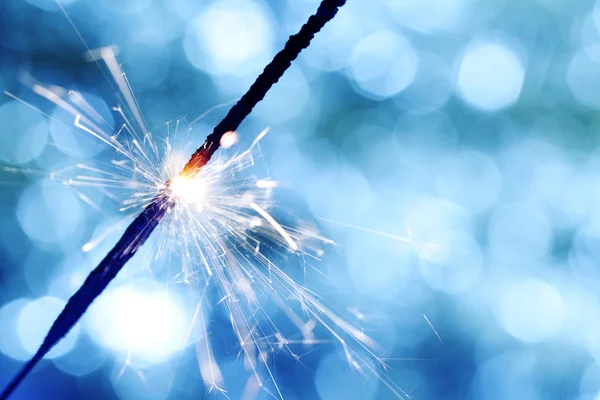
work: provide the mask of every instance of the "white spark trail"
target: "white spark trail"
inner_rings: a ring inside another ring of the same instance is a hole
[[[249,206],[262,216],[267,222],[273,226],[276,231],[280,234],[289,245],[292,250],[297,251],[299,248],[295,241],[291,237],[275,219],[267,212],[261,207],[252,201]]]
[[[130,87],[125,75],[118,62],[114,53],[111,48],[102,48],[100,51],[100,55],[105,62],[125,99],[126,102],[130,109],[133,113],[138,125],[142,130],[144,136],[149,134],[144,121],[137,101]]]
[[[441,343],[443,344],[442,338],[441,337],[429,319],[424,313],[423,316],[426,321],[432,329],[435,334],[440,342]]]

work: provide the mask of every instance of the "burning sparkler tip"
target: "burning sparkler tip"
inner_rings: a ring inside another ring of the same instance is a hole
[[[196,176],[192,178],[182,175],[177,175],[169,180],[168,186],[171,197],[181,200],[188,204],[201,205],[205,201],[207,189],[204,181]]]

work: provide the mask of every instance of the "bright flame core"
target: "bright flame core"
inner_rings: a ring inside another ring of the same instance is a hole
[[[200,212],[206,199],[207,188],[205,182],[197,177],[193,178],[189,178],[182,176],[176,176],[171,179],[170,188],[172,196],[183,201],[188,204],[195,205]]]

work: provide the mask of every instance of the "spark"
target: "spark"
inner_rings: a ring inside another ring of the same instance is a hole
[[[265,189],[270,189],[275,188],[278,186],[278,182],[273,180],[265,179],[259,179],[258,181],[257,179],[256,185],[257,187]]]
[[[298,246],[291,237],[275,219],[261,207],[252,201],[249,206],[258,213],[268,222],[272,225],[275,229],[285,240],[289,245],[292,250],[296,251],[300,248]]]
[[[432,329],[435,334],[440,342],[441,343],[443,344],[441,337],[430,321],[428,317],[424,314],[423,315],[423,316],[426,321]]]
[[[412,230],[409,228],[406,229],[408,235],[404,236],[397,235],[373,229],[330,219],[326,218],[319,218],[321,221],[351,229],[394,240],[402,242],[410,245],[418,251],[421,252],[434,249],[439,249],[440,245],[433,243],[421,243],[414,240]]]

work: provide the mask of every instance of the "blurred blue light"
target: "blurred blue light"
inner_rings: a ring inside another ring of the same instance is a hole
[[[420,266],[424,280],[435,289],[451,293],[461,293],[474,286],[480,277],[483,261],[483,257],[478,244],[471,236],[459,231],[439,231],[430,235],[427,241],[420,250],[422,259]]]
[[[419,63],[419,67],[413,83],[402,92],[394,98],[400,107],[409,111],[422,114],[434,111],[443,107],[450,97],[452,90],[450,75],[450,68],[444,59],[433,53],[424,51],[418,52]]]
[[[397,142],[398,157],[402,164],[418,169],[427,171],[433,167],[437,167],[452,155],[456,146],[458,139],[452,120],[445,114],[441,112],[434,112],[422,115],[412,113],[408,113],[399,118],[395,128],[394,137]]]
[[[25,0],[30,4],[46,11],[50,11],[59,12],[60,10],[56,1],[54,0]],[[66,7],[79,0],[60,0],[60,4]]]
[[[3,133],[0,137],[0,160],[12,164],[24,164],[34,159],[40,155],[46,146],[48,135],[48,125],[39,112],[28,107],[20,103],[16,101],[10,101],[0,106],[0,118],[3,122]]]
[[[525,77],[525,71],[522,63],[516,53],[505,44],[500,42],[478,42],[468,47],[458,62],[456,81],[456,89],[461,98],[474,107],[487,111],[495,111],[508,107],[517,101],[520,96]]]
[[[306,200],[316,216],[352,224],[362,224],[369,220],[369,216],[373,209],[373,192],[363,174],[359,171],[344,164],[330,166],[328,170],[306,175],[313,177],[304,183]],[[330,191],[330,184],[333,180],[337,182],[335,191]],[[327,198],[322,195],[328,193]]]
[[[54,295],[48,291],[49,280],[53,278],[56,272],[56,259],[52,255],[45,251],[41,251],[35,247],[27,254],[23,267],[23,275],[31,294],[38,296],[47,295]],[[54,296],[60,298],[66,298],[63,296]]]
[[[165,79],[169,70],[171,62],[171,58],[168,48],[163,46],[157,46],[152,40],[153,44],[149,45],[141,43],[137,43],[132,46],[131,50],[128,50],[124,58],[126,62],[128,80],[136,92],[148,90],[159,86]]]
[[[206,7],[207,1],[203,0],[172,0],[166,3],[166,5],[169,10],[179,18],[187,22],[194,18]]]
[[[479,152],[465,151],[457,154],[443,165],[436,179],[436,188],[440,196],[454,202],[475,214],[485,211],[496,203],[501,187],[501,176],[495,162],[488,156]]]
[[[172,294],[160,288],[159,284],[150,280],[139,280],[109,290],[93,304],[87,319],[89,333],[94,340],[103,346],[111,350],[131,355],[142,362],[153,364],[159,364],[187,344],[186,337],[190,324],[191,318]]]
[[[337,71],[350,66],[352,62],[352,52],[357,43],[365,37],[367,33],[372,33],[372,29],[365,27],[365,21],[361,17],[364,10],[357,8],[362,5],[358,2],[353,3],[349,3],[342,9],[338,13],[332,22],[324,28],[328,34],[317,37],[300,57],[315,68],[326,71]],[[289,7],[293,9],[288,13],[290,19],[297,21],[302,12],[313,12],[317,7],[310,4],[300,10],[299,2],[289,2]],[[313,1],[305,1],[304,3],[316,3]],[[378,28],[381,24],[373,24]]]
[[[184,40],[184,47],[187,58],[196,67],[216,75],[225,74],[237,76],[254,75],[266,65],[273,52],[272,19],[268,7],[257,1],[227,0],[211,4],[202,11],[190,24]]]
[[[552,192],[559,189],[561,182],[564,178],[559,175],[555,175],[557,171],[550,171],[545,168],[549,167],[553,167],[556,163],[561,162],[563,157],[559,149],[544,141],[530,139],[524,140],[519,139],[516,143],[505,149],[501,159],[501,171],[504,182],[504,191],[517,198],[532,199],[544,198],[548,192]]]
[[[52,115],[52,119],[50,123],[50,132],[56,146],[64,153],[74,158],[83,159],[90,157],[111,147],[90,133],[75,126],[76,116],[62,108],[56,108]],[[81,93],[81,97],[90,104],[98,115],[98,119],[92,122],[98,125],[105,132],[105,136],[112,136],[114,127],[114,119],[111,112],[106,104],[100,97],[86,93]],[[98,131],[95,129],[91,129],[88,125],[87,130]],[[85,122],[80,123],[85,126]]]
[[[569,254],[569,262],[573,271],[575,276],[583,282],[596,286],[600,280],[600,227],[595,217],[593,220],[583,225],[575,234],[572,247]]]
[[[174,372],[171,366],[167,364],[155,365],[143,369],[130,367],[127,363],[121,365],[117,364],[113,367],[112,383],[116,393],[121,400],[164,400],[169,396]]]
[[[122,2],[118,0],[100,0],[93,3],[99,5],[100,9],[103,14],[112,14],[120,17],[125,16],[128,24],[132,15],[143,13],[152,4],[152,0],[129,0],[126,2]]]
[[[178,39],[184,28],[178,18],[160,7],[148,7],[135,14],[135,18],[132,18],[128,27],[130,40],[131,40],[130,46],[134,48],[140,45],[153,46],[165,46],[164,52],[171,41]],[[121,8],[118,4],[116,7]]]
[[[303,112],[310,97],[310,93],[307,81],[303,73],[299,68],[292,66],[265,97],[265,99],[255,107],[255,114],[268,124],[275,124],[292,119]]]
[[[18,319],[17,330],[20,342],[30,357],[37,351],[55,319],[63,309],[67,302],[50,296],[40,298],[30,302],[22,308]],[[80,328],[77,324],[48,354],[46,358],[55,358],[64,355],[72,350],[75,345],[79,335]]]
[[[564,319],[566,310],[564,301],[559,291],[551,285],[543,281],[534,279],[529,279],[514,284],[507,289],[503,295],[498,313],[503,328],[511,335],[521,340],[529,342],[538,342],[552,337],[560,328]]]
[[[351,77],[361,91],[370,97],[379,99],[393,96],[405,89],[413,82],[417,73],[419,66],[418,54],[407,39],[390,31],[379,31],[360,41],[354,48],[351,67]]]
[[[31,301],[24,299],[18,299],[4,305],[0,310],[0,326],[4,327],[0,331],[0,351],[7,356],[17,360],[24,361],[28,359],[31,355],[22,344],[17,329],[17,324],[22,311]]]
[[[591,85],[590,82],[597,82],[600,78],[600,45],[594,45],[578,51],[574,54],[569,63],[566,77],[569,88],[575,99],[581,104],[591,108],[596,108],[600,107],[600,94],[594,85]]]
[[[473,381],[472,394],[472,399],[489,400],[509,399],[530,400],[536,400],[540,398],[539,385],[535,371],[536,355],[525,353],[506,353],[495,356],[479,366],[476,379]]]
[[[373,399],[378,387],[378,380],[365,368],[363,372],[366,374],[362,376],[361,372],[348,365],[348,363],[343,354],[337,352],[333,352],[327,356],[320,362],[316,372],[315,380],[315,384],[322,400],[336,400],[341,398],[349,400],[368,400]]]
[[[406,286],[410,284],[415,265],[415,255],[410,244],[392,240],[384,240],[380,237],[363,233],[349,235],[344,244],[349,272],[354,287],[361,293],[384,301],[393,299],[402,294]]]
[[[402,1],[390,0],[380,0],[390,11],[393,18],[408,28],[423,33],[435,33],[441,31],[452,31],[462,29],[466,26],[465,21],[469,15],[469,11],[471,0],[406,0]]]
[[[581,400],[596,400],[600,399],[600,365],[596,363],[591,365],[587,368],[582,376],[580,384],[580,390],[579,392]]]
[[[425,245],[430,244],[431,251],[435,251],[436,245],[435,240],[439,232],[470,232],[472,229],[472,222],[470,216],[464,209],[453,203],[440,198],[421,196],[423,197],[414,196],[407,206],[408,210],[405,222],[406,226],[412,233],[412,238],[415,243]],[[446,252],[452,249],[445,249]]]
[[[398,336],[396,329],[394,325],[394,320],[379,307],[376,309],[362,307],[360,308],[352,308],[348,310],[356,317],[357,322],[364,326],[364,331],[375,343],[375,351],[379,354],[391,354],[394,350],[397,344]]]
[[[102,350],[95,346],[93,346],[88,337],[80,336],[74,349],[66,354],[54,359],[53,360],[54,365],[59,369],[70,375],[77,377],[87,375],[101,368],[106,360],[106,354]]]
[[[488,237],[491,253],[499,260],[511,263],[521,264],[534,262],[547,254],[551,244],[553,229],[544,212],[533,204],[527,203],[511,203],[495,211],[489,228]]]
[[[17,215],[24,231],[30,238],[40,245],[56,250],[56,246],[67,248],[71,248],[78,243],[83,233],[85,217],[79,201],[70,189],[51,181],[43,181],[27,188],[23,193],[19,201]]]

